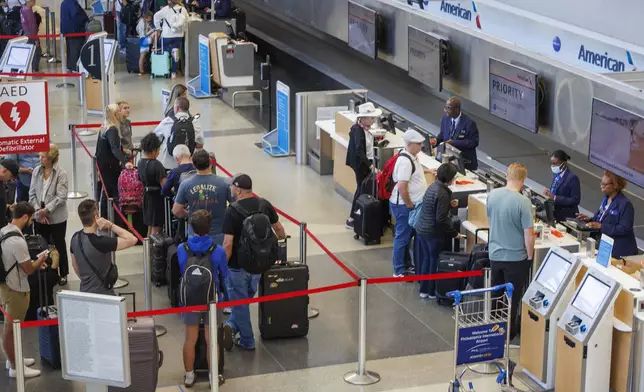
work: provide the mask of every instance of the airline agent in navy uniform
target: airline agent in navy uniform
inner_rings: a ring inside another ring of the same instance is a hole
[[[462,152],[462,156],[465,161],[464,165],[466,169],[473,171],[477,170],[478,164],[476,149],[479,144],[479,133],[476,122],[463,113],[462,114],[460,100],[456,97],[452,97],[448,99],[444,108],[444,114],[441,123],[441,131],[437,138],[437,144],[443,142],[451,145]]]
[[[605,196],[596,214],[591,218],[581,214],[577,214],[577,217],[588,222],[588,226],[601,230],[602,234],[605,234],[614,239],[614,245],[612,251],[612,257],[619,259],[623,257],[637,254],[638,250],[634,232],[634,209],[633,205],[623,193],[624,188],[626,187],[627,181],[611,172],[606,171],[601,181],[601,189]]]
[[[550,189],[545,189],[545,195],[555,201],[555,217],[556,221],[564,221],[568,218],[574,218],[579,211],[578,206],[580,202],[581,196],[580,182],[578,177],[569,169],[568,164],[570,157],[567,153],[561,150],[555,150],[551,156],[551,169],[553,173],[553,178]]]
[[[360,195],[362,182],[369,176],[373,164],[374,154],[374,139],[370,131],[371,127],[377,118],[382,115],[382,111],[374,107],[373,103],[369,102],[358,106],[357,123],[351,127],[349,137],[349,142],[347,150],[346,165],[353,169],[356,177],[356,190],[353,198],[350,215],[345,224],[345,228],[353,229],[355,205],[357,199]]]

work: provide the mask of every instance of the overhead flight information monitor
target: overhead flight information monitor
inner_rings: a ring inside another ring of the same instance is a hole
[[[377,12],[354,2],[349,1],[348,6],[348,45],[352,48],[370,57],[377,58]]]
[[[441,44],[443,39],[439,36],[408,25],[408,71],[410,76],[426,85],[439,91],[442,91],[442,61]]]
[[[489,109],[490,113],[514,124],[518,126],[534,132],[538,132],[537,114],[538,110],[537,97],[537,74],[528,70],[493,58],[489,58]]]

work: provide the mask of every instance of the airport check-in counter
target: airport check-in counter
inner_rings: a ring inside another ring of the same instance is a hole
[[[350,199],[356,191],[355,175],[352,169],[345,164],[349,138],[350,128],[357,122],[357,114],[349,111],[337,111],[334,120],[326,120],[316,121],[316,126],[319,130],[321,151],[324,155],[333,157],[333,177],[338,193]],[[473,173],[467,172],[467,176],[457,175],[457,184],[449,188],[453,191],[453,197],[460,200],[460,207],[466,207],[468,195],[485,191],[488,187]],[[403,131],[396,129],[396,134],[389,132],[384,132],[384,138],[390,142],[385,148],[378,148],[377,153],[379,157],[379,169],[398,151],[404,147]],[[422,152],[418,156],[420,164],[426,169],[436,169],[442,164],[432,157]],[[435,181],[435,176],[429,172],[425,174],[428,185]],[[373,130],[377,134],[383,134],[382,130]]]
[[[557,325],[555,390],[570,392],[605,392],[610,390],[611,378],[611,357],[613,345],[613,337],[615,302],[620,291],[620,285],[616,280],[604,273],[601,268],[592,267],[585,272],[578,287],[559,320]]]
[[[567,306],[575,287],[573,283],[581,264],[581,258],[559,247],[553,247],[548,251],[547,255],[536,273],[535,278],[527,289],[522,299],[521,322],[521,334],[520,357],[519,363],[523,366],[525,373],[544,389],[554,389],[555,373],[557,322]]]
[[[551,248],[554,247],[559,247],[573,253],[579,252],[580,248],[580,243],[577,238],[565,232],[552,229],[550,234],[543,234],[542,237],[537,239],[535,243],[535,251],[533,260],[532,271],[537,271]],[[478,193],[469,195],[467,221],[462,222],[462,226],[465,231],[467,244],[468,253],[475,242],[474,236],[477,229],[485,228],[489,228],[489,221],[487,217],[486,207],[487,201],[487,193]],[[488,242],[488,231],[479,231],[478,236],[478,241]]]
[[[195,77],[199,74],[199,34],[208,37],[210,33],[228,33],[229,30],[226,24],[228,21],[236,32],[236,18],[231,19],[199,20],[191,20],[187,25],[187,30],[185,34],[184,47],[185,52],[184,57],[184,72],[186,79],[191,79]]]

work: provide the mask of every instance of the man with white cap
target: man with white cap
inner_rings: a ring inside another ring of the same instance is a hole
[[[346,165],[351,167],[354,171],[356,178],[356,190],[353,198],[350,215],[345,224],[348,229],[353,229],[354,215],[356,201],[361,193],[361,186],[363,182],[368,176],[373,167],[374,151],[374,138],[370,131],[371,127],[377,118],[382,115],[382,110],[376,109],[373,103],[368,102],[359,106],[358,109],[357,123],[351,127],[349,137],[349,144],[347,150]]]
[[[409,213],[417,203],[421,202],[428,185],[424,173],[430,171],[421,166],[417,156],[421,151],[422,146],[426,138],[416,130],[410,129],[403,134],[405,149],[400,152],[400,156],[396,161],[392,175],[392,179],[396,184],[389,200],[391,212],[395,219],[393,261],[394,277],[402,277],[408,269],[410,273],[412,264],[406,255],[412,234],[412,228],[409,224]]]

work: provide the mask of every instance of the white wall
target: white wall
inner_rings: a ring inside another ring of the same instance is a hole
[[[640,0],[495,0],[520,9],[538,14],[621,40],[644,46],[644,1]]]

